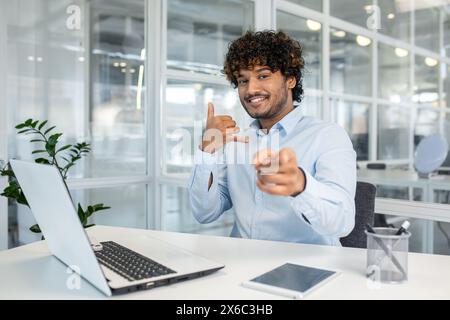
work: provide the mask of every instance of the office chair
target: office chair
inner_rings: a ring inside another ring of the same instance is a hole
[[[364,182],[357,182],[355,198],[355,226],[351,233],[347,236],[340,239],[342,246],[346,247],[367,248],[367,237],[365,233],[366,224],[373,226],[374,218],[374,212],[376,193],[376,187],[372,184]]]

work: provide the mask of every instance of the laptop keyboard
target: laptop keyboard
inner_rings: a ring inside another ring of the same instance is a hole
[[[123,277],[130,281],[133,281],[175,273],[176,272],[136,252],[122,246],[112,241],[101,242],[103,249],[100,251],[94,251],[99,262],[103,265],[111,269]]]

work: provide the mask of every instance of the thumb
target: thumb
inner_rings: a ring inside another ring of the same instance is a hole
[[[208,105],[207,118],[210,119],[214,117],[214,107],[213,103],[209,102],[211,103],[208,103]]]

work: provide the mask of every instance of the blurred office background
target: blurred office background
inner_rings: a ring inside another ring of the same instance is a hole
[[[194,151],[195,141],[186,141],[186,133],[194,133],[194,123],[205,120],[207,101],[215,101],[217,113],[232,115],[243,128],[249,121],[239,102],[236,92],[222,76],[221,70],[228,43],[248,30],[277,29],[286,31],[302,43],[306,52],[305,96],[301,106],[304,114],[336,122],[347,130],[357,152],[360,179],[377,184],[379,201],[377,223],[397,225],[407,217],[412,223],[411,251],[450,254],[450,204],[449,156],[440,171],[438,180],[418,179],[413,166],[415,148],[423,137],[438,133],[450,140],[450,0],[440,0],[166,0],[0,0],[0,147],[0,158],[30,159],[33,148],[28,136],[17,135],[14,126],[27,118],[46,119],[64,134],[64,142],[87,141],[92,144],[92,153],[73,169],[68,182],[75,201],[85,204],[103,203],[113,208],[95,215],[91,222],[98,224],[228,236],[233,222],[232,210],[212,225],[200,225],[192,218],[186,187],[193,161],[182,154],[186,145]],[[28,229],[34,222],[28,209],[0,198],[0,248],[16,246],[40,239]],[[386,164],[385,170],[366,170],[366,164],[376,162]]]

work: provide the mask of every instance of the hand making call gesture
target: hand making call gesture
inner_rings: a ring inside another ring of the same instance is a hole
[[[236,135],[240,130],[240,128],[236,126],[236,123],[231,116],[221,115],[216,116],[214,113],[214,105],[211,103],[208,104],[208,109],[206,125],[206,129],[203,135],[201,146],[201,150],[205,152],[212,153],[219,149],[229,142],[239,142],[248,143],[249,139],[248,137],[240,136]]]

